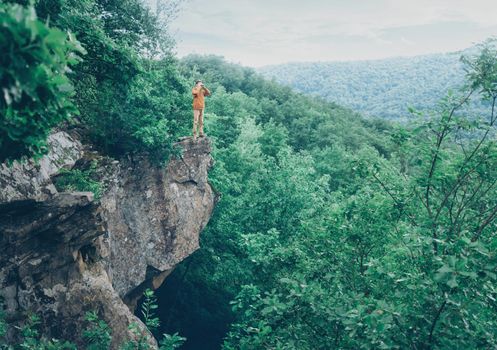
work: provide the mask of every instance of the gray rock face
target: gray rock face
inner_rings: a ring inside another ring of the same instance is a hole
[[[61,168],[72,168],[76,161],[82,156],[83,148],[82,144],[67,133],[62,131],[50,135],[48,139],[49,153],[38,161],[31,160],[23,162],[15,162],[10,168],[5,164],[0,164],[0,203],[9,202],[15,200],[29,199],[42,200],[46,199],[53,195],[57,192],[51,181],[51,176],[55,175]]]
[[[84,157],[83,146],[78,141],[64,133],[51,139],[52,151],[38,164],[30,163],[0,168],[0,182],[2,189],[0,200],[0,293],[3,298],[9,320],[14,323],[23,318],[26,312],[36,312],[43,320],[43,333],[48,336],[69,339],[81,344],[81,332],[87,325],[84,320],[84,312],[95,311],[113,328],[113,349],[126,339],[134,337],[127,327],[135,322],[143,333],[147,331],[133,313],[134,306],[145,288],[157,288],[176,265],[198,248],[199,234],[208,222],[217,198],[207,180],[208,171],[212,164],[209,139],[194,141],[186,139],[177,144],[185,151],[180,159],[173,158],[165,168],[153,165],[144,156],[115,163],[105,169],[107,189],[100,201],[95,201],[91,193],[58,193],[50,179],[62,167],[71,167],[79,158]],[[155,340],[151,339],[151,344],[156,346]]]
[[[141,294],[143,288],[135,289],[145,281],[150,283],[152,278],[171,271],[177,264],[199,248],[199,233],[206,225],[211,215],[215,199],[215,195],[207,181],[207,171],[212,165],[209,140],[204,138],[196,142],[187,139],[178,144],[184,149],[182,159],[172,159],[165,169],[152,166],[147,159],[142,158],[121,163],[121,169],[117,176],[117,180],[101,201],[102,215],[106,223],[108,237],[105,251],[101,254],[106,257],[108,271],[115,289],[121,297],[131,304]]]

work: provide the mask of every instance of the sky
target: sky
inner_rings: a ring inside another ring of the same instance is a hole
[[[459,51],[492,36],[497,36],[497,0],[299,0],[184,0],[177,18],[171,24],[171,31],[177,43],[176,51],[179,57],[192,53],[203,54],[214,54],[223,56],[229,61],[252,67],[292,62],[365,60],[399,56],[411,56],[431,53]]]

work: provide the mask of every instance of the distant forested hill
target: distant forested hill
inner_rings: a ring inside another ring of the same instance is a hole
[[[370,116],[377,116],[389,119],[404,119],[408,117],[408,106],[423,110],[433,109],[437,103],[450,89],[454,90],[463,85],[465,74],[459,53],[435,54],[411,57],[402,57],[376,60],[337,62],[292,63],[263,67],[258,71],[267,77],[289,86],[300,92],[319,95],[329,100],[356,110]],[[473,113],[481,110],[480,105],[473,102],[471,108]],[[469,54],[470,49],[462,53]]]

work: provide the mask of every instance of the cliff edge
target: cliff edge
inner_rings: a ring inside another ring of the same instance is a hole
[[[102,178],[106,189],[98,201],[88,192],[58,192],[52,180],[63,168],[69,169],[95,154],[74,137],[65,132],[57,132],[49,137],[50,153],[37,162],[16,163],[12,166],[0,165],[0,296],[3,300],[9,323],[14,324],[25,318],[28,313],[35,313],[42,318],[42,332],[45,336],[66,339],[82,345],[81,334],[86,325],[84,318],[86,311],[95,311],[112,329],[113,347],[134,336],[128,327],[134,322],[145,333],[145,327],[133,313],[137,301],[147,287],[157,289],[177,264],[199,248],[199,234],[208,222],[216,202],[216,196],[208,181],[208,172],[213,163],[209,138],[202,138],[196,141],[186,138],[176,144],[182,149],[182,156],[172,158],[166,167],[155,166],[144,155],[118,161],[109,160],[100,162]],[[11,329],[8,336],[15,337],[15,331]]]

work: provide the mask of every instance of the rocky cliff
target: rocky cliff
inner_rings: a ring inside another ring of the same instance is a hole
[[[50,153],[38,162],[17,163],[10,167],[2,164],[0,172],[0,295],[4,301],[9,322],[14,324],[32,311],[42,318],[43,332],[46,336],[68,339],[80,344],[82,331],[85,326],[84,315],[86,311],[95,311],[112,327],[114,348],[124,340],[134,336],[127,327],[134,322],[144,331],[144,327],[133,313],[137,301],[145,288],[158,288],[175,266],[199,247],[199,234],[208,222],[217,198],[207,180],[208,171],[212,165],[209,140],[205,138],[195,141],[187,138],[176,144],[183,149],[182,157],[173,157],[166,167],[155,166],[145,157],[128,158],[119,162],[100,157],[100,172],[106,189],[99,200],[94,199],[91,192],[58,192],[52,180],[63,167],[68,169],[96,155],[75,138],[64,132],[58,132],[49,137]]]

